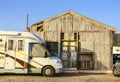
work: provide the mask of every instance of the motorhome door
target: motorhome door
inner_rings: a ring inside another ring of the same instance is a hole
[[[28,61],[29,65],[28,63],[28,73],[38,73],[41,71],[38,69],[43,68],[41,67],[44,65],[40,64],[45,62],[39,62],[40,59],[43,58],[46,50],[47,49],[43,48],[43,45],[41,45],[38,43],[30,43],[29,46],[29,52],[28,59],[29,57]]]
[[[5,57],[5,69],[14,69],[15,67],[15,51],[16,43],[16,39],[14,38],[8,38],[6,43],[7,47]]]

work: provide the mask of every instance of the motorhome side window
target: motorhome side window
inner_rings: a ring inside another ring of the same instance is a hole
[[[34,57],[44,57],[45,51],[46,53],[46,50],[41,44],[37,43],[30,43],[29,46],[30,50],[29,48],[30,52],[30,55]]]
[[[8,50],[13,50],[13,46],[14,48],[13,44],[13,40],[8,40]]]
[[[19,51],[23,51],[24,49],[23,47],[24,43],[23,45],[23,40],[18,40],[18,49]]]

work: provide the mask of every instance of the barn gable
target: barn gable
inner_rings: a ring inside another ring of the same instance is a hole
[[[37,28],[36,27],[37,31],[39,29],[38,26],[44,25],[42,26],[45,27],[44,30],[49,31],[56,31],[56,30],[60,32],[75,31],[105,31],[107,30],[114,31],[115,33],[116,29],[112,27],[96,21],[92,19],[86,17],[78,14],[74,12],[71,11],[67,11],[67,12],[61,14],[45,20],[34,24],[31,26],[38,25]]]

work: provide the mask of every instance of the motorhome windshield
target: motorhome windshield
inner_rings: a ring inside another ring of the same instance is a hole
[[[43,42],[45,41],[43,40],[38,36],[37,35],[32,33],[36,38],[38,41]]]
[[[50,56],[46,47],[44,43],[30,43],[30,55],[34,57],[44,57],[45,56],[45,52],[47,52],[48,55],[46,56]]]

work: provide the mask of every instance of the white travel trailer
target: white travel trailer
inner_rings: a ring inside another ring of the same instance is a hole
[[[61,61],[58,57],[51,55],[50,54],[47,49],[46,46],[45,42],[40,38],[34,34],[29,32],[20,32],[4,31],[0,31],[0,73],[11,73],[22,74],[37,73],[41,73],[45,76],[52,76],[56,73],[61,73],[62,71],[62,66]]]

